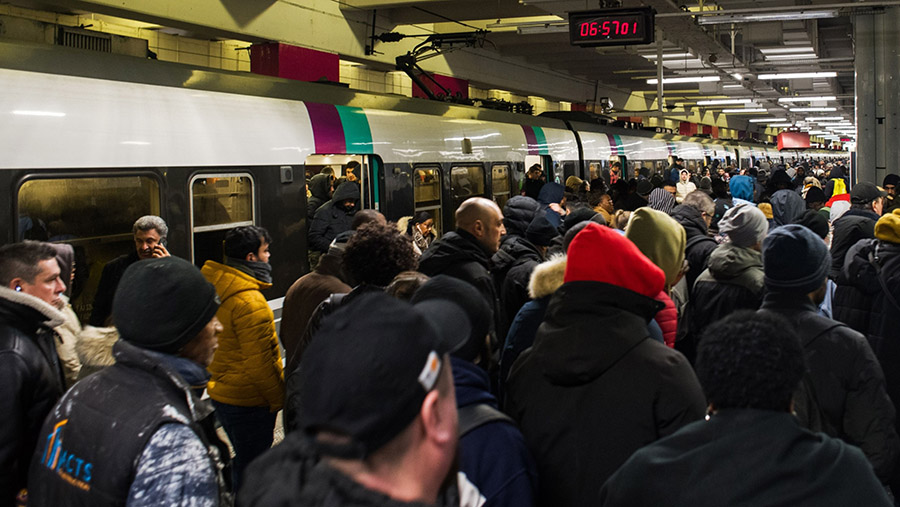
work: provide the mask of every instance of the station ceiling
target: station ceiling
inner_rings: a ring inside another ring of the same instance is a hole
[[[745,100],[737,103],[707,106],[703,108],[743,108],[766,109],[771,117],[802,119],[810,114],[805,111],[791,112],[790,108],[835,107],[831,115],[852,118],[854,102],[854,58],[852,12],[859,4],[798,0],[731,0],[683,5],[667,0],[623,0],[621,7],[651,6],[657,11],[656,24],[662,35],[664,77],[719,76],[719,82],[664,84],[664,103],[668,111],[697,108],[697,100]],[[477,28],[491,30],[486,39],[504,56],[516,57],[579,77],[594,80],[628,91],[643,91],[649,99],[656,98],[657,86],[646,81],[657,77],[657,44],[600,48],[577,48],[570,44],[567,26],[568,12],[601,8],[598,0],[343,0],[354,8],[373,9],[401,27],[408,25],[433,24],[438,32],[460,32]],[[833,77],[760,79],[760,75],[810,72],[833,73]],[[835,97],[829,100],[778,102],[794,97]]]

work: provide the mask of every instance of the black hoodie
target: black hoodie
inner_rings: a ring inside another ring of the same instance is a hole
[[[344,182],[336,189],[331,200],[324,204],[317,210],[310,226],[308,237],[309,248],[323,253],[327,252],[331,242],[337,235],[351,229],[352,220],[358,206],[360,191],[359,186],[353,182]],[[356,205],[350,210],[346,210],[339,206],[341,201],[353,199]]]
[[[331,176],[323,174],[316,174],[309,182],[310,196],[307,203],[307,217],[311,220],[314,216],[317,209],[330,199],[331,189],[331,185],[333,180]]]

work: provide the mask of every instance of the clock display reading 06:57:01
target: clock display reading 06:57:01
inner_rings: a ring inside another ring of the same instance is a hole
[[[570,29],[570,40],[573,45],[589,47],[607,45],[643,44],[652,42],[654,31],[654,18],[652,10],[645,8],[639,9],[624,9],[570,13],[569,17]]]

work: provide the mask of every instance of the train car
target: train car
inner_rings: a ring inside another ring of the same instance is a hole
[[[390,221],[425,210],[433,213],[438,233],[453,229],[456,206],[471,196],[491,197],[501,205],[520,190],[527,167],[539,164],[548,180],[562,183],[572,173],[593,180],[613,161],[625,162],[626,175],[644,167],[660,173],[677,155],[697,170],[713,158],[728,161],[731,147],[725,144],[481,109],[349,90],[341,87],[214,70],[202,70],[183,65],[41,45],[0,43],[0,115],[0,185],[7,205],[0,208],[4,243],[28,238],[71,243],[75,247],[77,267],[72,301],[78,315],[86,321],[104,263],[132,249],[131,224],[144,214],[161,215],[169,225],[168,250],[201,266],[208,259],[222,259],[221,242],[228,228],[256,223],[272,233],[274,287],[266,294],[278,318],[285,290],[307,270],[306,178],[330,166],[338,177],[347,176],[350,162],[358,162],[361,206],[381,210]]]

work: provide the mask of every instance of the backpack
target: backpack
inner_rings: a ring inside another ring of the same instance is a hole
[[[846,184],[843,178],[835,178],[831,180],[834,184],[832,196],[839,195],[848,194]]]
[[[515,425],[514,421],[508,416],[502,412],[487,404],[481,403],[478,403],[458,409],[459,427],[459,437],[461,438],[470,432],[486,424],[493,422],[500,421]]]

